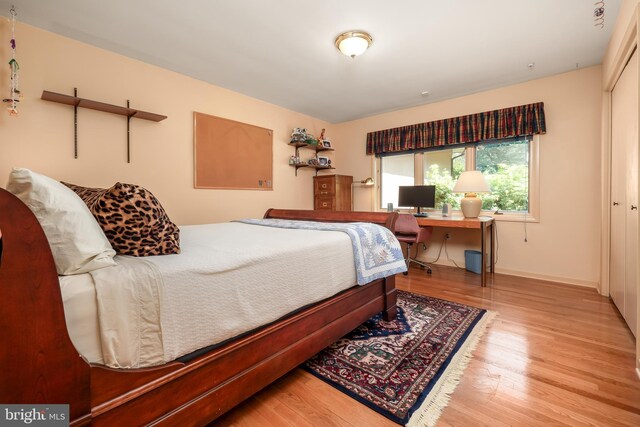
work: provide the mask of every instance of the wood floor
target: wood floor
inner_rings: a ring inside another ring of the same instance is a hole
[[[599,426],[640,426],[640,383],[634,367],[635,340],[612,303],[592,289],[496,274],[485,289],[480,287],[478,275],[450,267],[434,266],[431,277],[417,268],[412,268],[408,277],[398,276],[397,288],[497,311],[498,316],[488,329],[474,353],[474,357],[439,421],[438,426],[594,425]],[[391,426],[395,424],[300,369],[296,369],[218,420],[214,425],[231,426]]]

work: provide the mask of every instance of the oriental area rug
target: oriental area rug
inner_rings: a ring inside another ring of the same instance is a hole
[[[411,426],[431,426],[435,424],[458,383],[476,345],[494,314],[485,310],[465,305],[402,291],[398,291],[398,314],[395,320],[386,323],[380,314],[371,318],[361,326],[306,362],[303,368],[334,387],[399,424]]]

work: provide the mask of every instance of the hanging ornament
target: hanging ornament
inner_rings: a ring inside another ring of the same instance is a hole
[[[605,16],[605,2],[606,1],[602,0],[595,3],[594,4],[595,7],[594,12],[594,26],[599,26],[601,29],[604,28]]]
[[[9,115],[14,117],[18,115],[18,104],[22,97],[19,88],[19,81],[18,77],[19,69],[19,65],[16,59],[15,23],[17,14],[13,5],[10,10],[11,18],[11,36],[10,45],[12,53],[12,57],[8,63],[10,70],[10,90],[8,98],[3,99],[3,102],[8,104],[7,110],[9,111]]]

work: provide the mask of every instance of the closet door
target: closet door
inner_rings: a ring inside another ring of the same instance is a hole
[[[625,230],[626,240],[625,250],[626,254],[625,261],[625,302],[624,317],[634,335],[637,335],[637,305],[638,283],[637,278],[638,240],[638,133],[638,78],[638,54],[636,50],[623,73],[629,72],[632,87],[629,89],[635,101],[629,106],[629,112],[635,119],[630,123],[625,136],[626,148],[626,204],[625,208],[626,216]]]
[[[625,245],[626,201],[625,162],[623,138],[619,135],[624,128],[615,114],[612,114],[612,148],[611,171],[611,203],[610,216],[611,220],[610,275],[610,296],[622,315],[624,313],[625,293]],[[612,112],[620,110],[620,99],[616,95],[616,86],[612,94]]]
[[[638,240],[638,201],[637,197],[638,187],[638,77],[637,51],[629,61],[612,92],[612,122],[611,209],[610,295],[635,336],[637,324],[637,272]]]

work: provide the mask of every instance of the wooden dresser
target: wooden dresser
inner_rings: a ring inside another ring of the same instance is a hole
[[[351,200],[351,196],[353,177],[342,175],[324,175],[314,177],[314,209],[319,210],[352,211]]]

